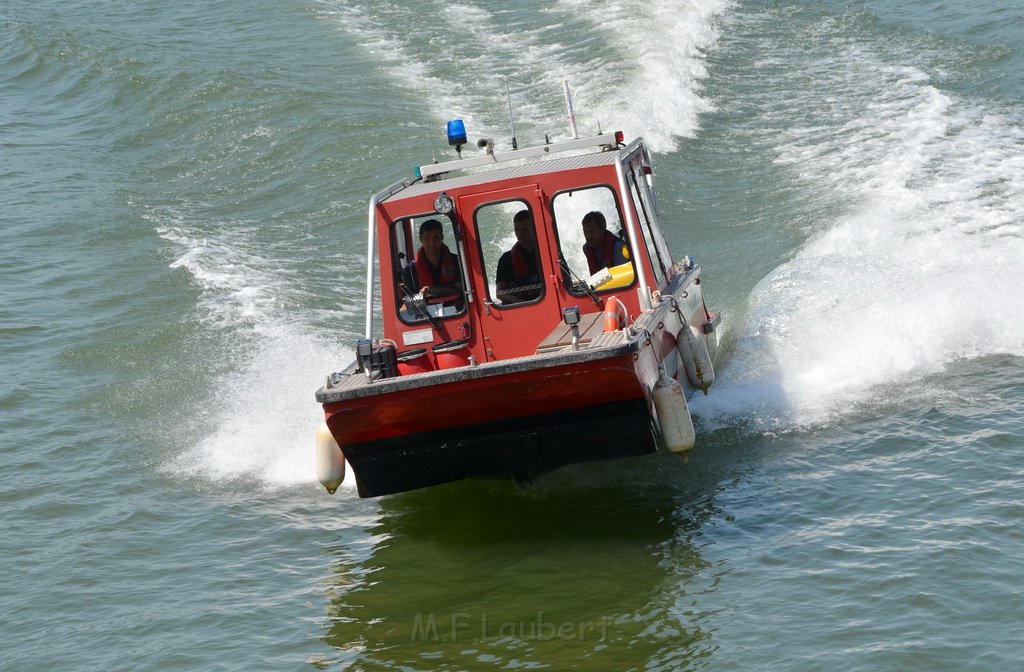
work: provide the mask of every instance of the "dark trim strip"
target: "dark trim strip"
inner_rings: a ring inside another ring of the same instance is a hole
[[[645,400],[641,398],[540,416],[467,426],[346,446],[343,451],[355,473],[360,497],[371,497],[405,491],[473,477],[529,479],[569,464],[613,459],[653,453],[656,449]]]

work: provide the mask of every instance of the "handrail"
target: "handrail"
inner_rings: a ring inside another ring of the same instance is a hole
[[[373,315],[373,299],[374,285],[373,281],[374,273],[374,264],[375,222],[376,208],[378,201],[377,195],[370,198],[368,217],[369,221],[368,228],[367,259],[366,294],[365,333],[365,338],[368,339],[372,338]]]
[[[620,194],[624,200],[623,209],[625,214],[627,235],[629,240],[631,255],[636,266],[639,283],[641,307],[644,311],[652,308],[650,289],[647,284],[647,279],[642,260],[641,248],[638,243],[639,239],[636,229],[637,225],[633,214],[632,201],[623,166],[623,157],[631,154],[639,139],[624,150],[620,152],[615,162],[616,173],[619,183]]]
[[[415,180],[407,178],[391,185],[387,188],[371,197],[368,209],[367,273],[366,280],[365,339],[372,339],[373,315],[374,275],[374,263],[376,210],[378,203],[412,184]]]
[[[500,153],[490,152],[482,156],[424,165],[417,168],[417,175],[425,179],[451,171],[521,159],[598,146],[606,146],[611,150],[617,146],[615,134],[603,134],[596,136],[554,143]]]

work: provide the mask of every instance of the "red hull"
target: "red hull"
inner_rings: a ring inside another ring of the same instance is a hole
[[[418,387],[406,387],[378,394],[324,404],[328,425],[355,473],[361,496],[377,496],[475,476],[526,479],[567,464],[652,453],[656,448],[650,429],[648,402],[635,370],[633,354],[628,352],[611,357],[509,372]]]
[[[466,425],[522,418],[614,402],[645,398],[634,371],[632,354],[615,358],[530,370],[414,388],[339,402],[324,404],[328,425],[341,446],[447,429]]]

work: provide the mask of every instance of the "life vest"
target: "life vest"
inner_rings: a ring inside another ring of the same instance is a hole
[[[584,245],[584,250],[588,263],[591,275],[604,268],[613,266],[616,243],[622,243],[612,233],[606,230],[605,234],[603,247],[599,256],[595,256],[594,251],[590,248]]]
[[[416,253],[415,267],[419,288],[437,285],[454,285],[460,280],[454,257],[446,245],[442,245],[439,266],[436,271],[431,265],[424,252],[422,246]]]
[[[537,267],[537,262],[535,254],[528,251],[517,242],[511,249],[511,256],[513,268],[514,280],[514,284],[529,284],[539,282],[539,275]]]

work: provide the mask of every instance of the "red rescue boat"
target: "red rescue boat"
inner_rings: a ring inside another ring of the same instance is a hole
[[[370,199],[365,340],[358,342],[356,359],[345,370],[331,374],[315,395],[325,411],[325,424],[318,432],[318,477],[331,493],[341,484],[347,461],[362,497],[379,496],[471,477],[530,478],[568,464],[653,453],[660,445],[684,454],[696,441],[685,398],[699,388],[706,393],[714,377],[718,316],[708,311],[702,293],[701,268],[688,257],[674,261],[662,231],[653,184],[651,156],[641,138],[626,145],[618,132],[496,153],[492,140],[480,140],[480,156],[420,166],[415,177],[391,186]],[[449,141],[459,149],[466,140],[460,122],[449,123]],[[374,315],[379,309],[382,330],[375,334]]]

